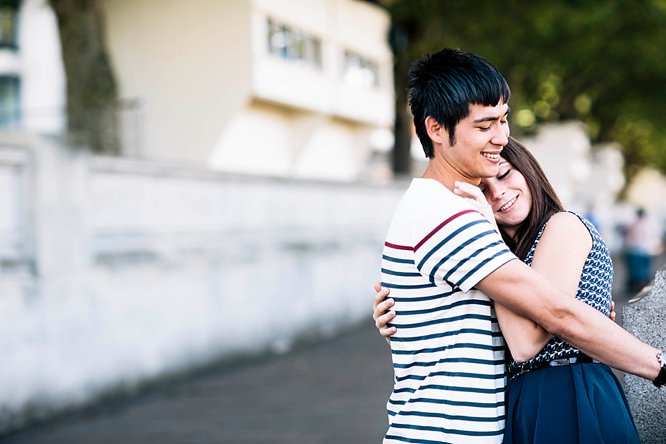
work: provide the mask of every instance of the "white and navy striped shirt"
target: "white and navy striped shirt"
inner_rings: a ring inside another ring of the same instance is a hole
[[[505,415],[504,408],[505,374],[504,345],[492,304],[488,297],[473,288],[478,282],[509,261],[516,259],[485,217],[464,200],[454,194],[437,181],[430,179],[414,179],[398,206],[390,227],[385,244],[382,263],[382,285],[391,289],[397,315],[393,323],[398,331],[391,339],[391,345],[395,379],[394,389],[388,401],[389,427],[383,443],[502,443]]]

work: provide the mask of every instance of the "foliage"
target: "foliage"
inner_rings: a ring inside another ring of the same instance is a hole
[[[407,55],[411,60],[446,46],[463,48],[483,56],[500,69],[512,88],[512,129],[514,134],[528,133],[540,122],[580,119],[585,123],[594,142],[616,141],[623,147],[629,179],[641,165],[651,164],[666,172],[666,125],[661,124],[660,109],[666,102],[666,13],[666,0],[563,0],[555,2],[547,0],[475,1],[386,0],[382,2],[389,10],[393,20],[394,32],[400,35]],[[396,93],[401,94],[406,87],[396,83]]]

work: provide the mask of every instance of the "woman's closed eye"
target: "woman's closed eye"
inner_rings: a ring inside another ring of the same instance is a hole
[[[500,173],[496,176],[498,180],[502,180],[506,178],[507,178],[511,171],[511,170],[509,167],[508,169],[504,171],[500,171]]]

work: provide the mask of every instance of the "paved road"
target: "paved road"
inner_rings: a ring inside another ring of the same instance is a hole
[[[113,402],[0,438],[0,442],[8,444],[151,443],[229,443],[276,444],[379,443],[387,425],[385,403],[392,387],[392,374],[389,350],[368,319],[366,326],[347,333],[333,340],[260,362],[234,368],[212,368],[200,374],[167,384],[135,398]]]

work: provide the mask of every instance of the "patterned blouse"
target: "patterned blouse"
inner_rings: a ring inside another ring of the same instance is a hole
[[[592,246],[583,267],[576,298],[585,302],[608,316],[610,312],[612,283],[613,279],[613,268],[610,253],[605,243],[596,229],[590,222],[576,214],[586,226],[592,237]],[[531,362],[538,363],[546,362],[557,359],[575,357],[579,355],[580,351],[565,341],[557,337],[552,337],[538,354],[523,363],[516,363],[513,359],[508,366],[513,369]],[[526,264],[531,266],[535,250],[547,224],[547,222],[540,230],[525,260]]]

